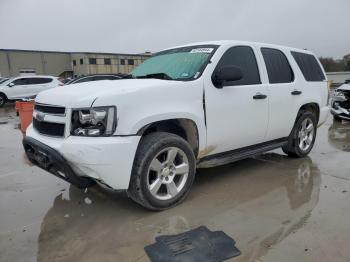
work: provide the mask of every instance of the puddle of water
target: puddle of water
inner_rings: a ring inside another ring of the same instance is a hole
[[[46,261],[115,261],[116,258],[121,261],[147,260],[143,248],[147,245],[154,242],[154,238],[159,235],[180,233],[204,224],[211,230],[221,230],[237,240],[237,246],[243,254],[234,261],[253,261],[263,257],[290,236],[303,230],[314,215],[315,207],[320,206],[320,192],[328,191],[331,186],[323,182],[325,175],[328,182],[328,174],[335,175],[346,178],[350,176],[341,170],[350,169],[349,156],[342,146],[350,144],[347,124],[338,126],[328,122],[319,132],[315,148],[309,157],[302,159],[289,159],[279,150],[222,167],[199,170],[192,190],[185,202],[175,208],[162,212],[149,212],[138,206],[128,198],[108,193],[96,187],[85,190],[80,190],[35,167],[31,167],[24,162],[20,132],[9,128],[10,123],[0,127],[6,136],[1,138],[0,164],[4,167],[0,174],[0,261],[25,261],[29,260]],[[346,197],[348,188],[334,187],[341,196]],[[336,155],[336,160],[329,157]],[[339,142],[341,147],[335,146]]]

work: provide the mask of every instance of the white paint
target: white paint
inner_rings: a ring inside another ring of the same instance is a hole
[[[350,90],[350,83],[348,84],[344,84],[338,87],[337,89],[344,90]]]
[[[110,186],[116,189],[128,189],[133,161],[140,138],[136,133],[142,128],[147,125],[161,120],[183,118],[192,120],[197,126],[199,134],[199,149],[204,150],[209,147],[215,148],[209,154],[218,153],[288,136],[295,121],[298,110],[304,103],[317,103],[320,108],[320,125],[327,119],[329,111],[327,104],[328,91],[326,82],[306,82],[290,53],[291,50],[312,54],[308,51],[266,44],[234,41],[218,41],[214,42],[198,43],[199,45],[210,44],[220,45],[202,75],[193,81],[175,81],[152,79],[126,79],[115,81],[108,80],[70,85],[46,91],[38,94],[36,101],[45,104],[61,105],[67,107],[67,113],[64,119],[67,128],[65,138],[53,138],[40,135],[31,126],[26,134],[59,151],[73,166],[74,170],[78,173],[100,179]],[[213,86],[211,79],[212,74],[223,53],[229,48],[238,45],[251,46],[255,52],[261,77],[262,84],[246,86],[230,86],[218,89]],[[111,106],[116,105],[118,122],[116,131],[113,137],[75,137],[69,135],[71,108],[77,108],[95,106]],[[295,79],[294,83],[273,85],[268,83],[268,78],[264,62],[260,51],[261,47],[277,48],[285,53],[294,71]],[[207,123],[205,124],[202,100],[204,91],[206,100]],[[253,96],[259,92],[267,95],[267,99],[254,101]],[[296,89],[303,91],[301,96],[292,96],[291,92]]]

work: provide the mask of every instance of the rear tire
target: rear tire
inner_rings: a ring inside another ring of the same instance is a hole
[[[289,157],[300,158],[304,157],[309,154],[313,147],[315,141],[317,130],[317,122],[316,118],[314,114],[308,111],[301,111],[301,113],[299,114],[291,133],[288,138],[288,144],[282,147],[283,152],[287,154]]]
[[[7,97],[3,94],[0,94],[0,108],[4,106],[5,105],[7,101]]]
[[[187,142],[182,138],[174,134],[163,132],[156,132],[145,136],[141,140],[136,153],[128,193],[132,199],[144,207],[151,210],[163,210],[175,206],[185,199],[194,181],[196,164],[193,150]]]

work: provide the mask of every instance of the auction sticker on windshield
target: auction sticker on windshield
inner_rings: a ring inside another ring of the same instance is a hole
[[[213,53],[211,52],[215,49],[213,48],[195,48],[197,49],[193,49],[189,52],[192,53]]]

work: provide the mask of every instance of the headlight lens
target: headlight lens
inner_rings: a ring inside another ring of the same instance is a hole
[[[72,123],[71,134],[77,136],[109,136],[113,134],[115,130],[116,126],[116,107],[111,106],[109,107],[99,107],[79,109],[74,109],[72,112]]]

